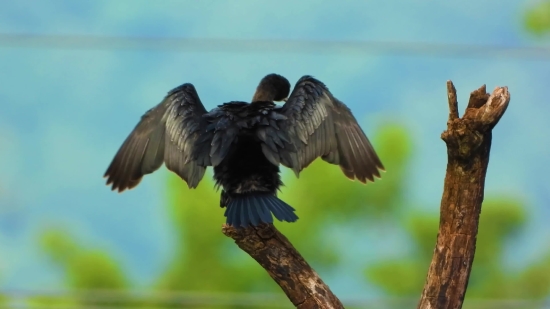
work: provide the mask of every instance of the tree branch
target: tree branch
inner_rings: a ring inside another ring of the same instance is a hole
[[[448,162],[440,211],[440,222],[436,245],[418,308],[425,309],[458,309],[462,307],[474,256],[479,220],[484,193],[484,186],[490,153],[492,130],[498,122],[507,108],[510,98],[507,87],[497,87],[490,96],[486,92],[485,85],[472,92],[464,117],[459,119],[456,96],[456,91],[452,82],[448,80],[447,88],[450,112],[446,131],[440,136],[447,143]]]
[[[235,240],[236,244],[258,262],[269,274],[283,290],[292,303],[298,308],[302,309],[319,308],[344,308],[339,300],[331,291],[318,275],[308,264],[288,240],[285,236],[280,233],[272,224],[263,224],[257,227],[241,228],[237,229],[227,225],[223,226],[222,231],[225,235]]]

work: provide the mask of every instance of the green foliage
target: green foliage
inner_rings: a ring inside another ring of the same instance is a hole
[[[168,190],[170,199],[167,204],[170,216],[174,221],[174,226],[177,236],[175,245],[176,251],[172,262],[157,284],[158,288],[165,290],[223,291],[227,292],[274,290],[278,288],[266,274],[264,270],[233,244],[231,239],[224,237],[221,231],[221,227],[224,222],[223,209],[219,207],[219,196],[212,192],[213,182],[206,176],[196,190],[188,190],[180,178],[174,175],[170,175]]]
[[[436,239],[438,223],[438,208],[427,214],[414,207],[415,203],[408,198],[408,174],[410,159],[414,150],[410,135],[402,125],[388,123],[378,128],[372,141],[388,172],[383,174],[382,180],[366,185],[347,179],[338,167],[318,160],[302,172],[299,180],[286,169],[283,178],[287,186],[282,189],[281,198],[295,207],[300,218],[296,224],[275,223],[315,269],[325,274],[337,271],[344,253],[355,249],[342,246],[340,237],[333,233],[344,227],[357,227],[359,232],[364,232],[364,228],[377,229],[382,223],[395,229],[402,228],[410,240],[405,253],[390,258],[384,257],[365,266],[365,278],[392,296],[418,296],[424,282]],[[221,233],[225,210],[219,207],[219,193],[214,193],[211,175],[206,176],[196,190],[189,190],[183,181],[171,173],[168,180],[168,193],[167,212],[172,221],[175,236],[174,255],[163,273],[154,283],[154,288],[158,290],[209,292],[279,292],[279,288],[259,265]],[[502,259],[506,245],[526,224],[526,215],[522,202],[508,195],[498,198],[487,198],[483,206],[476,256],[468,292],[469,297],[501,298],[512,297],[540,298],[550,294],[550,254],[528,267],[517,272],[508,271]],[[53,230],[42,236],[42,246],[51,258],[65,272],[67,285],[75,289],[127,289],[130,283],[118,264],[107,252],[82,248],[65,233]],[[133,301],[134,306],[141,305]]]
[[[525,26],[528,31],[537,35],[541,35],[550,32],[550,1],[545,0],[536,4],[525,12],[524,20]]]
[[[112,258],[109,253],[101,250],[91,250],[83,248],[77,244],[67,232],[57,229],[49,229],[44,232],[40,238],[41,245],[45,253],[50,257],[51,261],[61,268],[66,277],[67,285],[75,291],[82,290],[122,290],[128,287],[128,281],[119,263]],[[43,297],[32,299],[31,305],[41,305],[58,306],[78,303],[92,305],[121,305],[118,301],[110,301],[94,300],[89,298],[83,299],[63,299]]]
[[[510,271],[508,267],[503,260],[507,243],[525,227],[526,221],[525,207],[521,201],[512,196],[502,195],[496,197],[488,196],[483,204],[473,269],[469,282],[467,296],[471,298],[491,298],[495,299],[510,298],[542,298],[550,294],[550,252],[526,268],[516,272]],[[395,226],[403,226],[410,239],[410,253],[390,259],[382,260],[367,266],[365,270],[366,278],[381,288],[390,295],[415,297],[422,289],[435,244],[438,228],[439,216],[438,209],[434,207],[434,212],[425,213],[415,209],[413,201],[400,199],[396,207],[387,207],[381,208],[388,212],[388,218],[393,218]],[[392,193],[398,196],[403,196],[406,188],[403,183],[399,186],[392,185]],[[406,166],[399,166],[400,170],[406,170]],[[383,180],[380,187],[387,185]],[[398,162],[406,164],[403,160]]]
[[[292,173],[287,171],[284,178],[289,187],[283,188],[281,197],[290,204],[296,206],[298,215],[302,218],[297,224],[285,224],[275,223],[295,245],[311,264],[331,270],[337,266],[340,255],[337,246],[311,246],[312,243],[324,243],[331,237],[325,233],[328,225],[336,227],[351,220],[373,220],[387,213],[383,208],[394,209],[403,198],[402,194],[391,194],[401,186],[405,171],[402,167],[408,159],[411,146],[404,128],[392,125],[381,128],[375,140],[383,161],[392,172],[383,176],[385,185],[380,187],[379,182],[366,186],[358,182],[352,182],[344,176],[338,167],[318,160],[301,173],[299,181]],[[171,175],[169,181],[169,211],[175,223],[177,238],[177,252],[171,264],[158,284],[159,288],[168,289],[222,291],[275,291],[280,290],[259,265],[232,243],[231,239],[222,236],[220,228],[224,221],[223,213],[225,209],[215,206],[219,204],[219,195],[212,193],[213,181],[206,176],[196,190],[187,190],[183,182],[176,175]]]
[[[45,252],[50,256],[55,263],[64,268],[67,277],[67,281],[72,288],[79,289],[87,288],[96,289],[122,289],[128,286],[127,280],[119,264],[110,257],[108,253],[98,250],[88,250],[80,247],[70,238],[69,234],[59,230],[47,230],[40,239]]]

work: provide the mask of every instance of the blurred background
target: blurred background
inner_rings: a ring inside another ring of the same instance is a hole
[[[115,153],[145,111],[159,103],[169,90],[188,81],[195,85],[207,109],[232,100],[250,101],[258,81],[269,72],[283,74],[293,83],[307,73],[323,81],[335,95],[352,109],[387,168],[382,180],[366,186],[347,180],[337,167],[318,161],[296,178],[285,168],[282,198],[297,209],[298,223],[277,224],[348,308],[414,308],[419,299],[435,243],[447,151],[440,135],[446,127],[448,111],[445,82],[451,79],[457,86],[460,110],[464,111],[470,92],[486,83],[489,93],[497,86],[509,86],[512,102],[494,132],[476,255],[464,308],[550,308],[550,186],[547,179],[550,172],[550,106],[546,92],[550,82],[550,2],[506,0],[464,1],[284,1],[84,0],[16,1],[0,0],[0,306],[8,308],[157,308],[180,307],[223,308],[292,308],[289,301],[261,267],[220,232],[225,219],[209,172],[195,191],[188,190],[184,182],[164,168],[146,177],[136,189],[119,194],[110,191],[101,177]]]

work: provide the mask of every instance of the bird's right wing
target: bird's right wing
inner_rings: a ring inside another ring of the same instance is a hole
[[[112,184],[112,190],[123,191],[137,186],[144,175],[154,172],[165,162],[167,168],[177,174],[186,181],[190,188],[196,187],[204,175],[206,167],[199,165],[193,155],[195,141],[200,136],[203,123],[202,116],[206,111],[193,85],[186,83],[170,91],[162,102],[144,114],[139,122],[121,146],[104,175],[107,179],[107,185]]]
[[[281,158],[281,163],[294,170],[296,175],[318,157],[329,163],[339,165],[346,176],[351,179],[357,178],[360,182],[374,181],[374,177],[380,177],[379,169],[384,170],[383,166],[373,147],[347,106],[332,95],[323,83],[310,76],[304,76],[297,83],[291,94],[279,113],[287,119],[278,121],[291,138],[295,150],[289,149],[282,144],[276,147],[276,152],[269,149],[263,153],[271,152]],[[273,140],[282,139],[271,133],[265,140]],[[272,130],[279,133],[280,131]]]

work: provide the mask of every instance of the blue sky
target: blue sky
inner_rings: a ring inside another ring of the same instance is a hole
[[[516,193],[528,202],[532,222],[522,240],[527,260],[548,247],[550,231],[545,219],[549,216],[550,193],[546,175],[550,174],[550,125],[547,120],[550,110],[544,91],[550,78],[550,61],[538,59],[495,57],[458,57],[429,54],[421,55],[312,51],[265,52],[127,50],[115,49],[88,50],[12,46],[0,38],[0,253],[0,288],[39,288],[60,286],[62,280],[41,255],[35,238],[43,227],[59,224],[69,227],[86,245],[102,246],[113,250],[139,282],[146,283],[170,256],[170,223],[162,206],[165,170],[148,176],[138,188],[120,195],[112,193],[104,184],[102,175],[116,150],[144,112],[159,102],[167,91],[185,82],[193,82],[207,108],[232,100],[249,100],[259,79],[267,73],[275,72],[285,75],[293,84],[301,75],[310,74],[325,82],[334,94],[349,105],[368,134],[384,121],[400,121],[414,134],[416,149],[411,177],[411,197],[423,202],[424,208],[437,211],[446,161],[445,144],[438,138],[444,129],[447,113],[445,81],[451,78],[457,87],[460,107],[462,112],[470,92],[485,83],[490,91],[496,86],[508,85],[512,98],[510,107],[494,132],[491,160],[487,177],[487,194]],[[0,1],[0,34],[77,35],[184,38],[410,42],[415,43],[482,44],[505,46],[548,46],[548,40],[535,40],[522,29],[521,14],[533,1],[476,1],[446,2],[422,1],[185,1],[96,0],[92,1]]]

